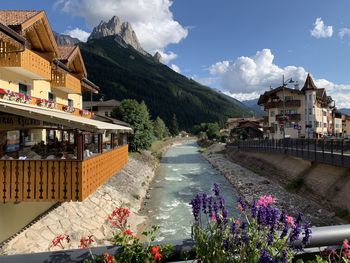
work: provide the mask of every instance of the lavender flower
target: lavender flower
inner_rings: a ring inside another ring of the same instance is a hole
[[[242,198],[243,197],[239,197],[238,200],[238,202],[242,211],[245,211],[246,207],[247,209],[247,204],[245,202]]]
[[[266,249],[262,249],[260,258],[259,259],[259,263],[271,263],[272,261],[271,257],[269,253]]]
[[[215,196],[219,196],[220,194],[220,189],[218,184],[216,183],[214,183],[212,190]]]
[[[211,195],[208,199],[208,209],[209,217],[212,218],[213,216],[213,198]]]
[[[281,255],[282,253],[281,258],[280,262],[283,263],[287,263],[288,262],[287,251],[286,250],[282,250]]]
[[[231,226],[231,232],[234,237],[236,233],[236,222],[233,222]]]
[[[229,249],[229,240],[227,239],[226,238],[223,242],[223,247],[225,251],[228,251]]]
[[[301,228],[300,224],[295,224],[295,226],[292,231],[290,237],[290,242],[292,243],[297,240],[298,240],[301,232]]]
[[[201,206],[201,198],[199,194],[197,194],[194,199],[193,198],[190,204],[192,205],[192,212],[195,219],[195,222],[198,223],[199,221],[200,212]]]
[[[203,193],[202,198],[202,203],[203,213],[206,214],[208,213],[208,208],[207,210],[208,206],[208,197],[207,193]]]
[[[270,231],[267,238],[267,242],[270,247],[273,243],[274,237],[274,232],[272,231]]]
[[[224,198],[220,196],[219,199],[219,209],[223,210],[225,206],[225,199]]]
[[[304,246],[308,244],[310,240],[312,232],[311,228],[310,227],[310,223],[308,222],[306,222],[303,227],[304,227],[304,236],[302,240],[302,243]]]
[[[257,214],[257,202],[255,201],[253,201],[253,204],[251,209],[251,213],[253,218],[256,218]]]
[[[224,224],[226,225],[228,221],[228,213],[227,209],[224,208],[222,211],[222,215]]]
[[[245,222],[242,222],[241,226],[242,234],[242,239],[243,243],[248,243],[249,239],[247,235],[247,230],[246,228],[247,226]]]

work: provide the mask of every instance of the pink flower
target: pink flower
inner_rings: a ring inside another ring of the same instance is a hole
[[[294,218],[292,216],[288,216],[287,214],[286,219],[289,226],[294,227],[295,225]]]
[[[350,259],[350,247],[349,243],[347,239],[346,238],[343,242],[343,252],[344,256],[348,259]]]
[[[211,221],[216,222],[217,220],[216,216],[213,214],[211,218]]]
[[[257,204],[258,206],[262,206],[264,207],[274,204],[276,202],[276,198],[272,197],[274,196],[268,195],[264,195],[266,196],[261,196],[258,201]]]

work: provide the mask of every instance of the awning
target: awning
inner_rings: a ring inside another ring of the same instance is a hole
[[[74,129],[98,133],[102,133],[106,130],[113,130],[116,132],[132,132],[132,128],[128,127],[95,120],[74,115],[70,113],[63,112],[58,110],[50,109],[45,109],[45,108],[33,105],[28,105],[0,99],[0,112],[4,112],[10,114],[18,115],[24,117],[40,120],[65,126]]]

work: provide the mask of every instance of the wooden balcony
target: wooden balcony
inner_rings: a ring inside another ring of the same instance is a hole
[[[52,70],[51,85],[54,89],[55,88],[59,89],[67,93],[80,94],[81,94],[81,84],[80,80],[69,73],[63,72],[54,69]]]
[[[97,155],[89,159],[80,161],[76,160],[0,160],[0,194],[2,202],[39,201],[81,201],[86,198],[111,177],[120,171],[128,162],[128,144]]]
[[[0,67],[4,67],[10,70],[17,72],[18,74],[22,74],[33,79],[47,79],[47,80],[51,79],[51,63],[47,60],[35,53],[27,49],[25,51],[16,53],[0,53]]]
[[[290,108],[299,107],[301,106],[301,101],[299,100],[288,100],[290,101],[285,101],[285,105],[283,105],[283,101],[278,101],[274,102],[274,101],[266,103],[265,108],[265,109],[276,108],[281,108],[286,107]]]

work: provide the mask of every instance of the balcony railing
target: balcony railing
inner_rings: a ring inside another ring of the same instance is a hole
[[[68,93],[81,94],[81,85],[80,80],[69,73],[66,73],[58,71],[54,69],[52,71],[51,84],[53,88],[56,88]]]
[[[49,61],[27,49],[25,51],[17,53],[0,53],[0,67],[19,68],[23,69],[31,75],[33,74],[36,76],[30,76],[39,79],[51,79],[51,65]]]
[[[128,144],[97,155],[89,159],[80,161],[76,160],[0,160],[0,185],[1,201],[3,202],[16,201],[81,201],[85,199],[112,176],[119,172],[128,161]]]
[[[301,105],[301,101],[299,100],[290,100],[285,102],[283,106],[283,101],[269,102],[265,105],[265,109],[275,108],[279,108],[288,107],[288,108],[295,107],[300,107]]]
[[[280,120],[284,120],[282,119],[286,118],[286,121],[300,121],[301,119],[301,115],[299,114],[278,114],[277,116],[276,114],[276,119]]]

